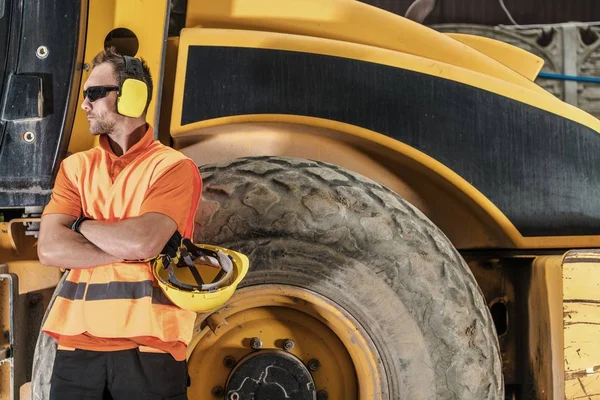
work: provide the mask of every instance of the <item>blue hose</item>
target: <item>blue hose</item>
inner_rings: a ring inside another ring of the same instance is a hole
[[[581,82],[600,83],[600,77],[577,76],[560,74],[556,73],[540,72],[538,75],[539,78],[553,79],[560,80],[565,80]]]

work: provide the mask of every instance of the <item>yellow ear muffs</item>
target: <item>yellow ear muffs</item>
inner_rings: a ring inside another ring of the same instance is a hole
[[[148,87],[144,82],[138,79],[126,78],[120,88],[117,103],[117,112],[122,115],[129,117],[136,118],[140,117],[144,112],[148,98]],[[143,74],[143,65],[141,60],[136,58],[124,55],[123,59],[125,66],[125,70],[128,76],[134,76],[138,77]]]
[[[148,95],[148,90],[146,84],[142,81],[130,78],[125,80],[121,86],[118,99],[117,100],[117,110],[119,114],[129,117],[136,118],[142,115],[146,106]]]

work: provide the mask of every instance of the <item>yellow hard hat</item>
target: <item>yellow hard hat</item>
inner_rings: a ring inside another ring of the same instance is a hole
[[[249,268],[249,259],[244,255],[234,251],[216,246],[201,244],[194,244],[188,239],[183,239],[175,257],[164,254],[159,255],[153,262],[152,268],[154,276],[165,295],[176,305],[183,309],[196,312],[209,312],[222,306],[230,299],[238,285],[247,273]]]

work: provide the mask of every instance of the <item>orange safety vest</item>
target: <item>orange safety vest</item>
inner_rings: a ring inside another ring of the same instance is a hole
[[[185,359],[185,351],[192,337],[196,313],[180,309],[169,301],[155,282],[149,262],[119,262],[92,268],[70,270],[67,277],[43,326],[43,331],[59,340],[59,344],[82,343],[72,346],[92,350],[115,350],[147,346],[170,353],[178,360]],[[194,163],[195,177],[191,171],[186,178],[187,182],[169,183],[174,188],[166,188],[161,202],[146,203],[148,193],[177,165],[193,162],[182,154],[153,140],[153,133],[150,127],[144,138],[122,157],[114,156],[105,138],[101,138],[100,147],[76,154],[63,161],[51,200],[43,213],[75,213],[74,190],[79,195],[83,214],[95,220],[114,221],[139,216],[148,211],[162,212],[172,217],[185,238],[193,236],[194,216],[200,196],[201,183],[197,168]],[[176,198],[164,197],[178,195],[172,191],[186,193]]]

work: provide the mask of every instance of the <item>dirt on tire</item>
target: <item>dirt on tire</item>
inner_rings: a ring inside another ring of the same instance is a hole
[[[428,386],[425,397],[414,398],[459,399],[502,399],[504,392],[498,341],[490,313],[479,287],[467,265],[443,233],[422,213],[394,192],[360,175],[333,165],[308,160],[273,157],[256,157],[200,167],[204,185],[202,202],[196,217],[195,242],[216,244],[246,253],[251,260],[251,270],[243,284],[284,283],[303,286],[330,298],[350,312],[367,330],[378,347],[388,376],[390,399],[424,396],[423,385]],[[415,324],[415,331],[406,327]]]

